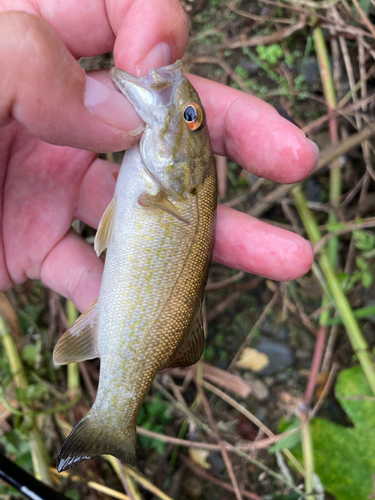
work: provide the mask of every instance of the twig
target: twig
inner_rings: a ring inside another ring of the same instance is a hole
[[[137,427],[137,433],[148,437],[180,446],[197,449],[202,449],[220,451],[220,445],[216,444],[192,441],[173,437],[157,433],[141,427]],[[225,446],[228,451],[242,450],[243,451],[253,451],[267,448],[282,439],[298,431],[297,428],[278,435],[272,435],[272,437],[263,439],[245,444],[233,445],[225,442]]]
[[[328,371],[330,364],[337,335],[338,331],[339,324],[335,324],[331,327],[326,348],[325,353],[322,364],[322,370],[323,372]]]
[[[274,478],[282,483],[287,485],[291,489],[298,494],[300,498],[307,499],[309,498],[298,488],[286,478],[283,475],[276,473],[272,470],[254,458],[248,455],[240,450],[236,450],[237,455],[238,455],[267,473]]]
[[[314,253],[317,254],[325,245],[332,237],[343,235],[354,231],[359,229],[363,229],[375,227],[375,217],[371,217],[362,222],[354,223],[356,222],[348,223],[347,227],[328,233],[322,237],[320,241],[314,246]]]
[[[254,415],[241,405],[234,400],[234,399],[227,395],[222,391],[211,384],[203,380],[202,385],[225,401],[230,404],[238,411],[255,424],[265,434],[273,439],[275,437],[274,433],[269,429]],[[283,450],[285,454],[293,464],[300,473],[304,476],[305,472],[298,461],[295,458],[289,450]]]
[[[242,500],[242,496],[234,473],[232,464],[230,460],[224,443],[221,438],[215,421],[212,414],[211,409],[209,405],[201,384],[196,377],[195,379],[197,390],[200,395],[203,406],[211,426],[215,433],[219,444],[221,453],[223,457],[228,473],[231,480],[232,484],[237,500]]]
[[[338,370],[338,365],[337,363],[333,363],[328,379],[320,396],[315,406],[311,412],[309,416],[309,419],[311,419],[317,414],[323,403],[330,389],[331,388],[337,372]]]
[[[265,319],[275,304],[278,298],[279,292],[278,294],[278,290],[274,295],[261,314],[255,323],[251,330],[242,344],[228,367],[228,371],[232,368],[238,359],[241,354],[243,350],[248,344],[262,324]]]
[[[79,482],[84,484],[88,487],[95,490],[112,497],[121,500],[132,500],[130,497],[122,493],[93,481],[87,481],[83,478],[77,475],[73,475],[67,471],[63,471],[58,474],[56,468],[50,468],[50,472],[57,475],[57,478],[66,477],[75,482]]]
[[[231,277],[215,283],[211,283],[207,284],[205,290],[206,292],[219,291],[240,280],[245,276],[245,272],[241,271],[240,272]]]
[[[235,492],[233,487],[225,482],[216,478],[200,467],[192,461],[185,456],[180,453],[179,457],[181,461],[195,473],[203,478],[213,482],[222,488],[226,490],[231,492]],[[243,497],[249,498],[255,500],[261,500],[261,497],[253,493],[243,490],[239,490]]]
[[[272,18],[269,16],[261,16],[250,13],[239,9],[233,6],[229,6],[229,9],[233,11],[239,15],[246,18],[252,19],[252,20],[264,22],[271,21],[274,23],[278,23],[291,24],[295,21],[294,20],[285,18]]]
[[[133,469],[127,466],[120,464],[126,473],[138,482],[142,486],[148,491],[152,493],[162,500],[174,500],[163,492],[157,487],[150,482],[150,481],[140,474]],[[111,457],[106,457],[109,458]]]
[[[304,397],[304,404],[307,409],[310,405],[313,397],[316,381],[320,368],[323,352],[325,342],[326,332],[326,325],[321,324],[318,330],[318,336],[315,345],[314,353],[311,368],[309,377]]]
[[[248,47],[252,47],[260,45],[267,45],[276,43],[290,36],[297,31],[301,30],[305,27],[306,23],[306,17],[303,15],[301,15],[298,21],[291,26],[276,32],[271,35],[253,37],[247,40],[243,40],[235,41],[230,40],[224,43],[215,45],[208,49],[201,52],[201,55],[212,54],[210,53],[216,52],[227,49],[232,49]]]
[[[222,301],[217,304],[211,309],[207,315],[207,320],[209,324],[211,322],[224,312],[224,310],[241,297],[245,291],[251,290],[257,287],[264,278],[255,278],[250,281],[241,285],[240,288],[229,295]]]
[[[121,463],[118,459],[116,459],[121,477],[121,481],[126,492],[130,499],[131,500],[143,500],[143,498],[139,492],[133,480],[129,474],[124,468]]]
[[[372,34],[374,37],[375,35],[375,28],[372,24],[367,17],[365,13],[359,4],[357,0],[352,0],[356,8],[364,23]]]

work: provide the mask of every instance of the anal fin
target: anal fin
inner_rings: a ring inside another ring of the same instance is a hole
[[[203,353],[205,342],[201,305],[199,304],[195,313],[182,341],[177,349],[175,354],[167,368],[180,367],[186,367],[194,364],[199,361]]]
[[[94,244],[94,248],[96,252],[98,257],[111,244],[113,237],[113,229],[116,205],[115,198],[113,198],[107,207],[99,223],[98,229],[95,238]]]
[[[97,345],[97,299],[93,304],[77,319],[70,329],[65,332],[61,337],[54,348],[53,357],[54,363],[58,365],[62,365],[94,358],[99,357]]]

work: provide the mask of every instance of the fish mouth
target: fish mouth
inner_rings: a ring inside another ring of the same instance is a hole
[[[110,76],[114,87],[124,95],[135,107],[144,120],[141,111],[156,105],[167,105],[173,102],[176,89],[180,84],[184,78],[181,61],[177,59],[176,63],[156,69],[150,69],[147,75],[143,77],[137,77],[125,71],[115,67],[110,70]]]
[[[180,83],[184,76],[182,70],[183,65],[181,60],[177,60],[175,63],[156,69],[151,68],[148,73],[148,74],[143,77],[137,77],[126,71],[115,67],[111,68],[110,75],[112,81],[115,88],[121,92],[124,90],[124,85],[129,84],[136,85],[151,91],[156,90],[163,90],[177,82]]]

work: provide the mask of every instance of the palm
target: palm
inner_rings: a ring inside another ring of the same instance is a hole
[[[2,183],[3,203],[3,221],[2,242],[4,250],[7,274],[12,283],[1,283],[2,287],[21,282],[28,278],[36,279],[41,278],[48,267],[60,266],[61,275],[67,271],[60,257],[60,246],[66,244],[73,218],[85,219],[85,213],[80,213],[80,201],[86,195],[82,190],[90,183],[101,180],[92,178],[84,180],[88,169],[95,157],[94,153],[67,147],[56,146],[45,143],[31,135],[27,130],[14,122],[2,135],[1,141],[3,154],[9,155],[8,167]],[[90,213],[97,219],[108,201],[105,190],[101,199],[93,196]],[[67,283],[69,295],[73,294],[75,284],[80,277],[75,276],[71,283]],[[47,282],[49,278],[47,270]]]

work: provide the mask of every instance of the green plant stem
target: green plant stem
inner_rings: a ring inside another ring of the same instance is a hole
[[[81,390],[80,386],[80,382],[79,369],[78,363],[70,363],[67,368],[67,377],[68,391],[70,399],[72,400],[76,399]],[[77,309],[73,303],[67,299],[66,308],[68,322],[68,326],[71,327],[78,317],[79,313]]]
[[[305,492],[310,500],[315,500],[315,495],[313,495],[313,484],[314,462],[313,448],[312,443],[310,430],[309,423],[308,419],[305,413],[303,412],[300,419],[301,423],[301,436],[303,455],[305,473]]]
[[[322,29],[320,27],[316,27],[313,32],[314,45],[318,60],[325,99],[327,104],[327,110],[329,117],[329,125],[330,139],[332,145],[338,142],[338,132],[337,117],[333,116],[334,111],[337,105],[333,79],[330,66],[328,53]],[[341,192],[341,176],[340,161],[337,157],[331,164],[330,175],[330,185],[329,194],[331,205],[337,207]],[[337,261],[339,239],[336,237],[331,239],[328,245],[328,251],[332,264],[335,265]],[[330,210],[329,215],[329,223],[334,223],[338,221],[334,210]]]
[[[375,369],[365,340],[359,327],[348,300],[339,282],[327,252],[325,248],[323,248],[318,259],[321,268],[326,280],[334,301],[337,310],[341,317],[345,327],[353,349],[358,358],[370,387],[375,396]],[[312,213],[308,207],[300,186],[296,186],[292,191],[293,198],[302,221],[313,244],[317,243],[322,237],[316,221]]]
[[[25,419],[30,426],[30,445],[33,465],[35,477],[52,487],[53,485],[49,470],[49,460],[48,453],[37,426],[36,417],[34,416],[29,417],[25,415]],[[25,375],[22,362],[14,342],[7,324],[3,317],[0,314],[0,336],[2,340],[6,354],[10,364],[12,374],[16,387],[27,390],[28,386],[28,382]]]

